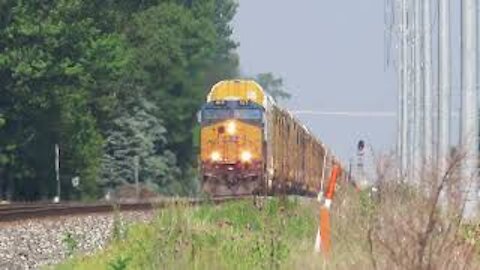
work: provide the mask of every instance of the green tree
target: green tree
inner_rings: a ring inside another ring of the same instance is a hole
[[[283,80],[283,79],[279,77],[275,77],[272,73],[262,73],[257,75],[255,79],[265,90],[265,91],[269,93],[275,101],[277,101],[281,99],[289,99],[291,98],[291,94],[290,94],[284,89]]]
[[[131,154],[141,155],[141,178],[149,182],[164,193],[190,193],[196,189],[193,170],[192,132],[195,122],[195,112],[203,101],[207,90],[218,80],[236,76],[238,64],[230,23],[236,11],[237,3],[232,0],[185,0],[99,1],[68,0],[50,1],[0,0],[0,108],[1,118],[7,120],[0,129],[0,196],[21,199],[35,199],[51,197],[55,191],[54,145],[59,144],[63,198],[94,198],[100,195],[100,187],[131,181]],[[78,175],[82,181],[78,191],[71,187],[70,179]]]
[[[232,1],[224,1],[204,0],[194,2],[190,5],[186,3],[179,4],[172,1],[153,6],[140,12],[134,16],[132,26],[127,32],[131,46],[135,48],[135,81],[139,81],[145,88],[145,95],[156,102],[160,109],[157,116],[163,119],[167,131],[168,148],[176,154],[180,167],[187,167],[192,161],[192,131],[195,120],[195,113],[204,99],[206,90],[214,80],[224,76],[225,71],[219,71],[217,64],[222,61],[223,67],[236,65],[235,59],[231,51],[236,45],[230,39],[229,28],[223,25],[231,20],[232,14],[231,9],[235,7]]]
[[[134,103],[126,110],[122,111],[121,115],[114,120],[114,127],[108,133],[103,161],[102,179],[100,183],[105,187],[112,189],[123,184],[134,183],[135,157],[139,157],[139,179],[149,186],[152,186],[160,192],[169,194],[173,193],[171,188],[173,182],[177,179],[179,172],[176,166],[176,159],[174,154],[168,150],[163,149],[166,143],[165,135],[166,131],[160,119],[154,116],[153,112],[158,108],[152,103],[142,98]]]
[[[103,82],[114,80],[126,62],[122,53],[124,49],[121,37],[112,33],[104,33],[90,14],[99,15],[100,11],[94,12],[94,6],[81,0],[61,0],[59,1],[22,1],[8,2],[10,8],[2,11],[2,23],[0,33],[0,103],[8,121],[4,128],[0,131],[0,143],[5,148],[9,148],[11,157],[1,178],[10,183],[14,183],[15,194],[20,198],[29,199],[52,196],[54,181],[54,143],[60,144],[61,153],[64,194],[68,196],[71,192],[69,180],[72,175],[79,175],[83,181],[80,188],[83,195],[96,195],[96,184],[95,184],[102,144],[101,135],[97,127],[98,115],[103,115],[111,106],[108,101],[110,93],[105,90]]]

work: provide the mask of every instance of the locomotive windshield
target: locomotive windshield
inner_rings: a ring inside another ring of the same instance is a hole
[[[261,120],[262,118],[262,111],[259,109],[237,109],[235,110],[234,111],[234,118],[238,119],[249,120]]]
[[[202,122],[209,122],[230,119],[236,119],[248,121],[261,122],[263,118],[263,108],[257,105],[252,104],[246,105],[241,105],[237,102],[228,102],[222,105],[209,104],[205,105],[201,111],[201,116]]]
[[[205,109],[204,111],[203,109],[202,119],[209,121],[210,120],[219,120],[231,118],[231,110],[227,109]]]

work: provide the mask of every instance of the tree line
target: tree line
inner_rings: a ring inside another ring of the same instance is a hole
[[[59,145],[61,190],[63,199],[95,199],[119,186],[133,182],[138,168],[138,177],[145,186],[164,194],[192,194],[198,190],[198,182],[195,177],[195,155],[192,150],[192,131],[195,126],[195,115],[210,86],[219,80],[239,76],[237,55],[235,50],[238,45],[232,38],[231,22],[236,12],[237,4],[234,0],[153,0],[132,1],[94,0],[1,0],[0,5],[0,199],[33,200],[52,198],[56,194],[55,145]],[[71,181],[75,176],[81,180],[76,188]],[[271,77],[274,87],[280,87],[276,78]]]

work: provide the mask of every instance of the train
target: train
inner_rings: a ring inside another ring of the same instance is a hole
[[[211,88],[198,114],[198,119],[200,126],[200,138],[199,165],[202,191],[212,196],[228,196],[262,194],[268,195],[282,193],[282,194],[315,195],[324,187],[334,163],[344,168],[339,160],[332,151],[309,131],[293,114],[277,105],[273,98],[256,82],[252,80],[225,80],[217,83]]]

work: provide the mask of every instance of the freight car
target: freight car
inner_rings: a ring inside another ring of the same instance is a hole
[[[286,110],[279,107],[257,82],[246,80],[230,80],[220,82],[213,86],[208,95],[205,103],[199,112],[200,132],[200,148],[199,163],[203,191],[214,196],[252,194],[256,193],[269,194],[281,192],[290,194],[311,195],[316,194],[322,187],[334,163],[340,164],[334,154],[322,143],[310,133],[308,129]]]

